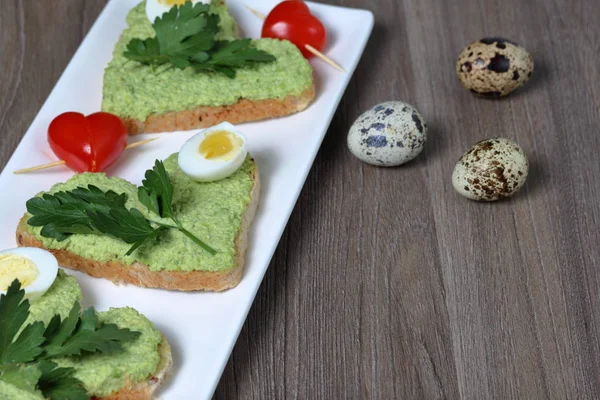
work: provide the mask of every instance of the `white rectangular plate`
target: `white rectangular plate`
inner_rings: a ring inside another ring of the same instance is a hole
[[[316,101],[304,112],[284,118],[240,125],[248,140],[249,151],[255,158],[259,167],[262,186],[259,210],[250,234],[246,268],[240,286],[223,293],[183,293],[115,285],[108,281],[73,272],[83,288],[85,306],[93,305],[100,310],[127,305],[135,308],[148,317],[165,334],[173,348],[174,372],[161,391],[160,397],[167,399],[204,399],[212,396],[244,321],[339,102],[361,56],[373,26],[373,15],[370,11],[342,8],[309,2],[310,9],[327,27],[329,38],[325,52],[345,68],[348,73],[341,73],[319,60],[313,60],[317,93]],[[54,117],[66,111],[77,111],[87,114],[101,110],[103,70],[111,58],[113,48],[126,24],[125,19],[128,12],[140,0],[113,0],[108,3],[71,61],[0,176],[0,202],[3,212],[0,234],[0,250],[15,247],[15,230],[18,221],[25,211],[25,202],[37,193],[48,189],[55,183],[67,180],[73,174],[65,166],[26,175],[12,175],[14,170],[55,160],[46,140],[47,127]],[[140,185],[145,170],[151,167],[155,159],[163,159],[175,152],[195,131],[155,135],[143,135],[135,140],[156,136],[160,139],[139,149],[127,151],[108,172]],[[262,22],[244,7],[244,0],[228,0],[231,11],[246,36],[259,38]],[[277,0],[252,0],[252,7],[265,14],[276,4]]]

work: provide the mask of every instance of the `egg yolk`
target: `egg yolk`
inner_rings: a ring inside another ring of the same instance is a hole
[[[233,158],[239,151],[243,144],[242,140],[231,133],[230,132],[221,130],[208,133],[208,134],[201,143],[199,147],[199,152],[205,159],[212,160],[218,160],[227,161]]]
[[[39,271],[35,264],[30,259],[12,254],[0,255],[0,290],[6,290],[15,279],[19,280],[22,288],[29,286],[37,277],[39,275]]]
[[[170,6],[178,5],[178,6],[182,5],[187,1],[185,0],[159,0],[160,3],[165,5]]]

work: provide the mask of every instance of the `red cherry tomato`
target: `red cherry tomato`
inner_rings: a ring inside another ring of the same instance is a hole
[[[310,10],[304,1],[300,0],[287,0],[280,3],[272,10],[270,14],[281,14],[283,15],[287,13],[306,13],[310,14]]]
[[[56,117],[48,127],[48,140],[51,148],[58,157],[66,162],[67,166],[78,172],[96,172],[103,171],[117,160],[127,145],[127,130],[120,118],[110,113],[100,112],[86,116],[76,112],[66,112]]]
[[[326,31],[323,25],[310,11],[303,1],[293,0],[287,0],[277,5],[269,14],[265,20],[262,31],[261,37],[266,38],[271,38],[286,39],[295,44],[306,58],[310,58],[314,55],[304,47],[308,44],[320,51],[324,48],[326,40]]]

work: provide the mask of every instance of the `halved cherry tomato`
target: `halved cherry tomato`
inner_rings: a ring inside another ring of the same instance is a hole
[[[120,118],[110,113],[100,112],[88,115],[87,117],[80,113],[74,112],[66,112],[56,117],[48,127],[48,140],[51,148],[58,157],[66,162],[67,166],[78,172],[96,172],[103,171],[117,160],[127,145],[127,130]]]
[[[308,44],[320,51],[324,48],[326,41],[326,31],[324,26],[315,16],[311,14],[309,9],[303,1],[293,0],[286,0],[276,6],[269,14],[265,20],[262,31],[261,37],[266,38],[271,38],[286,39],[295,44],[307,59],[314,55],[304,47]]]

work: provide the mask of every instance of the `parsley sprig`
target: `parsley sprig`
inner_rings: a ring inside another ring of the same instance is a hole
[[[155,68],[167,63],[181,70],[192,66],[197,71],[210,71],[224,74],[230,78],[236,78],[236,69],[258,63],[272,62],[276,60],[274,56],[253,46],[250,39],[227,41],[218,40],[214,37],[219,33],[219,25],[220,19],[218,15],[209,13],[210,6],[202,3],[193,4],[189,1],[180,6],[175,6],[154,21],[153,26],[156,36],[145,40],[134,38],[128,43],[124,55],[127,58]]]
[[[171,219],[175,224],[178,230],[194,242],[212,255],[216,255],[216,251],[182,226],[180,222],[175,216],[173,209],[173,188],[168,174],[162,162],[156,159],[155,165],[152,170],[147,170],[145,174],[145,178],[142,182],[142,186],[138,188],[138,200],[151,211],[162,218]]]
[[[30,226],[42,227],[40,234],[44,237],[53,238],[59,241],[63,241],[73,234],[102,234],[114,237],[132,245],[125,255],[129,255],[143,244],[158,238],[161,233],[169,229],[177,229],[210,254],[215,255],[216,251],[182,226],[173,213],[173,187],[169,176],[162,162],[157,160],[154,167],[146,172],[142,187],[138,187],[138,200],[159,217],[172,220],[174,225],[148,219],[136,208],[126,209],[127,194],[118,194],[110,190],[105,192],[93,185],[88,185],[87,188],[78,187],[70,191],[62,191],[52,194],[44,194],[40,197],[34,197],[26,202],[27,211],[32,215],[27,222]]]
[[[64,319],[55,314],[46,327],[40,320],[23,327],[30,313],[30,302],[24,298],[25,293],[17,279],[8,288],[6,294],[0,295],[0,380],[30,392],[40,392],[46,398],[53,400],[83,400],[89,398],[81,381],[74,377],[75,368],[61,367],[51,360],[69,356],[78,356],[98,352],[107,353],[123,351],[122,344],[138,338],[140,333],[126,329],[122,329],[113,324],[100,324],[94,309],[89,307],[82,315],[79,303],[74,304],[68,316]]]

